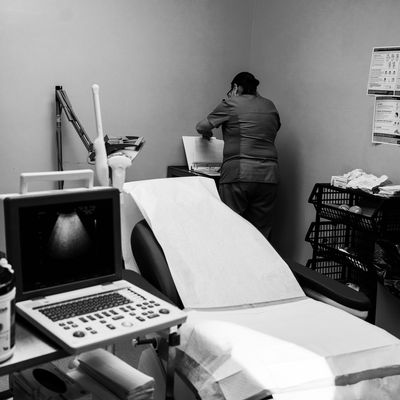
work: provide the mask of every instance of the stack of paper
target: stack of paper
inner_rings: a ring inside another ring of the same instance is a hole
[[[197,136],[182,136],[188,167],[189,170],[202,174],[213,176],[218,176],[223,159],[223,148],[224,144],[223,140],[217,139],[213,137],[207,140]]]
[[[117,357],[103,349],[97,349],[83,353],[78,357],[79,365],[78,369],[81,374],[83,373],[87,375],[99,384],[102,385],[118,399],[129,400],[144,400],[153,399],[155,382],[153,378],[139,371]],[[80,384],[84,385],[83,380]],[[107,399],[111,399],[110,395]]]

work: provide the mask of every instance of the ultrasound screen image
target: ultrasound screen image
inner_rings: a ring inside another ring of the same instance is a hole
[[[112,207],[108,198],[99,200],[83,201],[63,204],[50,204],[32,207],[20,208],[19,223],[21,247],[22,284],[24,292],[66,284],[100,276],[114,274],[114,253],[113,246],[114,240]]]

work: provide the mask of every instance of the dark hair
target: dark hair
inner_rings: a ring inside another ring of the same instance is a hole
[[[243,94],[256,94],[258,85],[260,84],[259,80],[254,77],[255,76],[248,72],[241,72],[235,76],[231,83],[232,88],[235,83],[243,88]]]

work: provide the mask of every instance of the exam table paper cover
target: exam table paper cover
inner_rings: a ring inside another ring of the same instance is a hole
[[[260,399],[270,394],[277,400],[398,400],[400,391],[400,341],[385,331],[341,310],[314,300],[306,298],[301,300],[250,308],[232,310],[189,310],[187,322],[180,329],[182,346],[178,349],[177,369],[197,388],[201,398],[225,400]]]
[[[124,185],[124,191],[131,195],[162,247],[174,281],[184,306],[190,308],[225,307],[268,302],[291,298],[303,297],[304,293],[286,264],[269,243],[255,227],[234,212],[220,200],[214,180],[202,177],[183,177],[148,180],[128,183]]]

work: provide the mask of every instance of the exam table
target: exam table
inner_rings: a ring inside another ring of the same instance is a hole
[[[266,241],[246,222],[224,207],[206,178],[173,178],[175,179],[134,182],[123,189],[133,197],[146,221],[138,222],[132,232],[132,251],[142,275],[175,303],[188,311],[188,322],[181,327],[182,344],[178,349],[177,371],[194,386],[202,399],[255,399],[272,398],[280,400],[304,399],[337,400],[397,399],[400,392],[400,344],[397,338],[355,316],[364,317],[370,305],[367,298],[337,282],[324,279],[296,263],[285,264]],[[234,254],[229,262],[233,265],[239,261],[240,267],[235,269],[240,284],[224,270],[226,278],[221,287],[232,285],[232,290],[215,289],[219,270],[209,266],[211,258],[207,259],[209,250],[216,264],[225,268],[215,249],[223,253],[227,244],[222,236],[224,220],[219,218],[228,218],[232,232],[227,234],[232,241],[230,249]],[[217,240],[216,246],[200,232],[201,237],[195,235],[215,220],[210,236]],[[334,305],[338,305],[340,309],[309,298],[307,293]],[[268,266],[268,273],[256,273],[260,263]],[[196,282],[201,280],[203,268],[210,283]],[[208,217],[209,210],[201,210],[205,202],[210,207],[212,216]],[[246,283],[247,277],[254,288],[247,291]],[[240,240],[234,239],[242,232],[246,233]],[[260,254],[268,258],[268,263],[260,259]],[[241,251],[247,257],[240,260]],[[204,197],[196,198],[203,191]],[[239,249],[242,242],[245,249]]]

